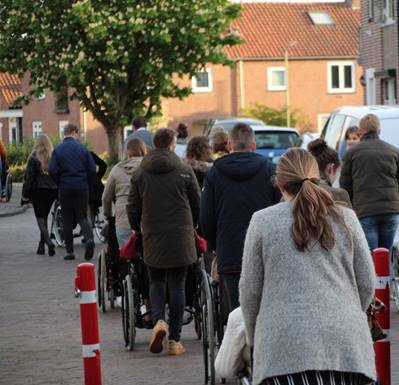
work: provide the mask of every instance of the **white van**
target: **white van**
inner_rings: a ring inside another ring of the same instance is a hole
[[[380,119],[381,125],[381,139],[399,148],[399,106],[382,106],[363,106],[359,107],[351,106],[345,106],[337,109],[332,112],[322,131],[321,137],[324,138],[329,146],[337,150],[341,157],[345,151],[345,135],[347,128],[354,126],[358,126],[360,119],[367,114],[371,113],[376,115]]]

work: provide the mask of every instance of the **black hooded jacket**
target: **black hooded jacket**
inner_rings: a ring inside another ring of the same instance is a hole
[[[176,154],[168,150],[155,149],[144,157],[139,168],[132,175],[130,191],[126,208],[129,221],[132,229],[143,232],[144,261],[148,265],[155,268],[172,268],[191,265],[197,259],[193,230],[198,221],[200,194],[198,183],[191,167],[183,163]]]
[[[250,152],[237,152],[224,156],[215,161],[214,165],[206,175],[202,197],[200,215],[201,231],[217,255],[218,273],[237,273],[241,272],[242,257],[246,232],[251,218],[254,212],[275,204],[280,201],[281,195],[277,188],[273,186],[272,179],[275,172],[275,167],[269,160],[258,154]],[[272,231],[272,229],[265,229],[265,231]]]

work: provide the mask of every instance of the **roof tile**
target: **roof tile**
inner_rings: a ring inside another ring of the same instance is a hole
[[[243,5],[241,17],[232,23],[232,27],[239,32],[244,44],[227,48],[228,57],[245,59],[256,58],[280,58],[284,56],[284,51],[288,46],[290,58],[319,57],[359,57],[359,42],[360,12],[349,7],[342,3],[249,3]],[[310,11],[328,11],[334,21],[334,25],[314,25],[308,15]]]
[[[22,90],[21,81],[17,75],[13,75],[8,73],[0,73],[0,92],[3,96],[5,101],[9,108],[13,107],[13,103],[16,98],[22,96]]]

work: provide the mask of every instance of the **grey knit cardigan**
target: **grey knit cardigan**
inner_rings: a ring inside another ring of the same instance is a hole
[[[374,293],[375,271],[365,235],[353,210],[342,207],[343,216],[349,232],[334,223],[335,245],[331,251],[325,251],[317,241],[311,244],[310,251],[300,252],[295,248],[291,233],[292,219],[292,203],[284,202],[257,212],[253,215],[246,236],[241,277],[239,287],[241,305],[248,337],[254,344],[253,385],[260,384],[265,378],[310,370],[330,370],[344,372],[361,373],[374,381],[376,376],[373,345],[365,312],[371,302]]]

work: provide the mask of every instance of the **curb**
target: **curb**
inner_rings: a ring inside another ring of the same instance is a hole
[[[26,211],[30,206],[31,205],[25,205],[21,207],[9,212],[0,213],[0,218],[3,217],[8,217],[17,215],[22,213]]]

